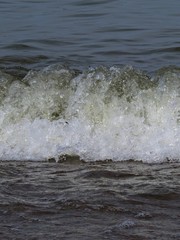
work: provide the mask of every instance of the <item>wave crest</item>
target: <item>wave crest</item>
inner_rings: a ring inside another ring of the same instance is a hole
[[[129,66],[123,68],[98,66],[97,68],[92,68],[82,71],[68,68],[57,64],[38,71],[30,71],[24,78],[19,80],[0,71],[0,134],[1,138],[0,143],[0,159],[44,159],[65,154],[79,155],[81,159],[90,160],[102,160],[106,159],[119,160],[133,159],[151,162],[158,162],[168,159],[180,159],[179,142],[180,126],[180,70],[176,67],[169,67],[158,70],[156,74],[152,77],[141,71]]]

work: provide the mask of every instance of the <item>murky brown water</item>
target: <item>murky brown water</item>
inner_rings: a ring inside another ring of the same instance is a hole
[[[180,238],[179,224],[180,224],[180,190],[179,177],[180,163],[146,164],[139,162],[104,162],[84,163],[72,160],[63,163],[31,162],[0,162],[0,239],[84,239],[112,239],[133,240],[160,239],[167,240]]]

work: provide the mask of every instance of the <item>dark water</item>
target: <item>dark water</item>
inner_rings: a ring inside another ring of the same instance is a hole
[[[95,239],[110,239],[135,240],[158,239],[167,240],[180,238],[179,226],[180,222],[179,201],[180,197],[179,184],[179,163],[148,165],[138,162],[122,162],[116,163],[110,162],[82,163],[71,160],[65,163],[54,163],[12,162],[0,162],[0,196],[1,200],[0,205],[0,235],[1,239]]]
[[[133,0],[69,0],[39,1],[8,0],[0,2],[0,176],[0,239],[7,240],[82,239],[161,240],[180,239],[180,167],[179,163],[180,125],[180,4],[179,0],[168,1],[164,0],[155,1]],[[58,163],[54,162],[60,155],[62,160]]]

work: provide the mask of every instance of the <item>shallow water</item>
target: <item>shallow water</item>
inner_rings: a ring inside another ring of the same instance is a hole
[[[85,163],[72,159],[63,163],[29,162],[1,162],[0,173],[1,178],[0,183],[0,195],[1,199],[0,208],[0,235],[2,239],[93,239],[127,239],[132,240],[143,239],[179,239],[180,235],[179,226],[179,206],[180,208],[179,173],[180,167],[179,163],[168,164],[144,164],[140,162],[107,162]]]

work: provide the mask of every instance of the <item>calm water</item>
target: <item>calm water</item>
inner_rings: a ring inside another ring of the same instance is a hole
[[[0,2],[0,240],[24,239],[39,240],[73,239],[150,240],[161,240],[180,239],[180,180],[180,147],[180,36],[180,0],[165,1],[123,0],[89,0],[19,1],[8,0]]]
[[[170,65],[179,65],[180,37],[180,16],[179,12],[180,4],[178,0],[169,1],[165,0],[153,1],[136,0],[138,1],[126,0],[94,0],[88,1],[78,0],[30,1],[16,1],[8,0],[6,1],[0,1],[0,60],[1,66],[16,65],[26,66],[33,65],[43,65],[58,61],[62,63],[74,64],[80,66],[103,64],[111,65],[116,64],[120,65],[128,64],[151,71],[160,67]]]

